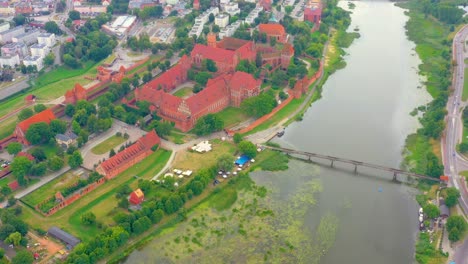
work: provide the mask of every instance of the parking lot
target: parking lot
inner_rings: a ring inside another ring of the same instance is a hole
[[[171,22],[170,21],[169,23],[167,19],[165,20],[158,20],[150,23],[146,26],[144,27],[143,32],[147,33],[149,37],[151,42],[154,43],[160,42],[161,43],[170,43],[174,40],[175,28]]]

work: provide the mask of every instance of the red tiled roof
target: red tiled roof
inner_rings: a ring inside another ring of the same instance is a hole
[[[41,122],[45,122],[49,125],[50,121],[56,119],[56,118],[54,114],[50,108],[47,109],[34,115],[29,118],[22,121],[18,124],[18,127],[25,133],[30,126],[30,125]]]
[[[238,71],[232,75],[232,77],[229,82],[229,85],[231,89],[239,90],[242,89],[252,90],[256,88],[260,83],[261,82],[260,80],[256,80],[252,75],[244,72]]]
[[[286,33],[284,27],[280,24],[260,24],[259,27],[259,31],[262,32],[266,33],[268,35],[283,35]]]
[[[18,189],[19,188],[19,184],[16,179],[15,181],[8,183],[9,188],[14,191]]]
[[[210,59],[214,61],[215,62],[219,62],[232,63],[235,54],[233,51],[215,47],[207,46],[199,44],[196,44],[191,53],[191,57],[196,57],[194,56],[199,55],[204,59]]]
[[[35,159],[31,154],[24,152],[20,152],[16,155],[19,156],[25,157],[27,158],[31,161],[34,161]]]
[[[319,7],[314,7],[312,8],[305,8],[304,11],[304,16],[319,15],[321,15],[322,11],[323,10]]]
[[[227,82],[231,76],[229,74],[225,74],[211,80],[204,89],[195,95],[187,99],[186,102],[192,114],[195,115],[206,107],[223,98],[228,94],[227,87]]]
[[[160,143],[160,138],[153,129],[152,131],[143,136],[139,139],[133,144],[102,163],[100,165],[105,171],[109,172],[116,168],[121,167],[119,166],[130,161],[136,157],[141,153],[152,148],[155,145]]]

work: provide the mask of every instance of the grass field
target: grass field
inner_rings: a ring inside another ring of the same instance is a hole
[[[298,99],[294,99],[287,105],[282,109],[277,112],[274,116],[269,119],[252,130],[248,132],[243,135],[244,136],[250,135],[269,128],[275,125],[287,117],[300,107],[300,106],[305,99],[305,96],[302,97]]]
[[[208,168],[216,164],[218,157],[223,154],[234,154],[236,150],[236,146],[229,142],[218,140],[211,140],[213,150],[207,153],[200,154],[202,153],[184,151],[178,152],[176,158],[174,162],[177,166],[177,169],[197,171],[203,168]]]
[[[183,98],[188,96],[192,94],[193,93],[193,89],[190,87],[186,87],[184,88],[183,88],[174,93],[173,95],[178,97]]]
[[[465,68],[464,73],[464,84],[462,96],[462,100],[464,101],[468,99],[468,68]]]
[[[48,198],[54,196],[56,192],[57,192],[79,180],[79,176],[75,176],[72,172],[67,172],[53,180],[31,193],[21,199],[24,202],[32,206],[34,206]]]
[[[37,96],[39,101],[44,100],[46,101],[54,99],[64,95],[65,91],[72,88],[77,82],[83,85],[92,82],[84,78],[87,75],[94,75],[97,71],[97,66],[101,63],[96,63],[88,62],[84,68],[80,69],[70,69],[64,66],[61,66],[51,71],[40,76],[32,82],[33,88],[23,93],[20,93],[0,103],[0,117],[24,105],[24,98],[26,94],[33,94]]]
[[[136,183],[135,175],[145,179],[150,179],[162,169],[167,162],[171,154],[170,151],[159,149],[146,158],[135,166],[128,169],[115,178],[111,180],[69,206],[61,210],[55,214],[49,217],[45,217],[28,207],[23,207],[23,213],[20,217],[34,228],[41,228],[46,230],[53,225],[60,227],[86,241],[94,237],[100,230],[95,226],[85,226],[80,223],[80,218],[81,214],[89,210],[100,210],[92,208],[99,204],[97,208],[111,208],[107,203],[113,203],[114,196],[116,187],[126,184]],[[100,215],[106,215],[103,211]]]
[[[0,139],[6,138],[8,136],[12,134],[15,129],[16,125],[18,120],[16,116],[13,116],[9,118],[0,122]]]
[[[115,135],[114,135],[97,145],[91,149],[91,152],[97,155],[99,155],[104,154],[108,152],[113,148],[126,141],[127,140],[123,137],[119,137]]]
[[[249,117],[243,112],[241,108],[231,107],[229,107],[216,114],[219,117],[223,120],[225,127],[230,127],[248,119]]]
[[[466,181],[468,181],[468,171],[462,171],[458,173],[460,174],[460,175],[465,177]]]

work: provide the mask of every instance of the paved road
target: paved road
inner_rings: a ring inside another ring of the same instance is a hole
[[[453,88],[453,94],[448,98],[447,108],[448,114],[446,120],[447,124],[445,134],[441,141],[442,149],[443,162],[445,169],[445,175],[449,176],[449,186],[452,186],[460,190],[461,196],[459,200],[459,204],[464,213],[468,215],[468,191],[464,179],[457,174],[462,171],[468,168],[468,162],[456,152],[456,146],[461,138],[463,124],[461,120],[462,116],[462,105],[461,98],[464,82],[464,71],[465,67],[464,58],[466,57],[465,48],[465,41],[468,35],[468,26],[464,26],[456,35],[453,42],[453,59],[458,63],[454,70],[454,74],[452,82]],[[468,239],[464,239],[466,240],[457,248],[452,260],[457,264],[468,263]]]
[[[23,80],[18,82],[16,82],[7,87],[1,89],[0,92],[0,100],[17,93],[29,87],[28,81],[29,79],[29,77],[27,77]]]

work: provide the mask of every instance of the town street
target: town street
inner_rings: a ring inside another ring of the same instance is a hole
[[[465,66],[464,59],[466,58],[465,43],[468,33],[468,26],[464,26],[456,35],[453,42],[453,59],[456,63],[454,70],[454,74],[452,82],[453,92],[448,100],[447,107],[448,114],[446,120],[447,124],[445,134],[441,141],[442,149],[443,162],[445,169],[445,174],[450,177],[448,185],[456,188],[460,190],[461,196],[459,200],[459,205],[464,213],[468,215],[468,191],[463,177],[459,176],[459,172],[463,171],[468,169],[468,161],[456,152],[456,147],[462,136],[463,126],[462,117],[461,98],[463,90],[464,80],[464,72]],[[465,239],[464,243],[457,248],[453,258],[456,264],[468,263],[468,239]]]

